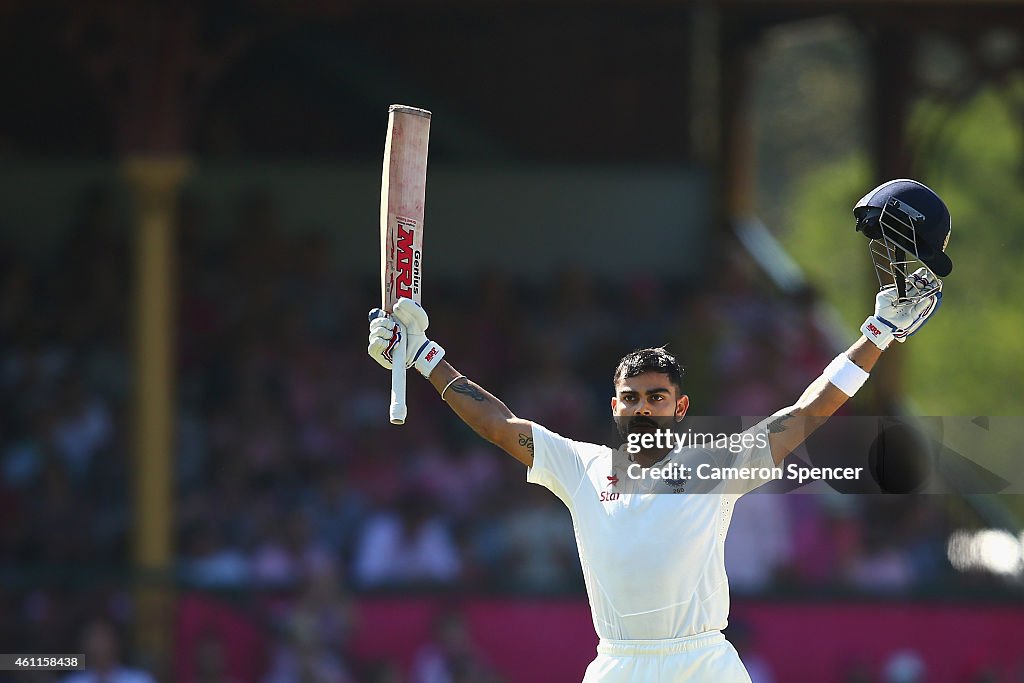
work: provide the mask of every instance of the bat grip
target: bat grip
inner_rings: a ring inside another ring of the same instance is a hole
[[[400,337],[392,351],[392,366],[391,389],[389,412],[390,422],[397,425],[404,424],[407,415],[406,394],[406,368],[405,364],[406,352],[406,334],[404,329],[398,321],[394,322],[401,332]]]

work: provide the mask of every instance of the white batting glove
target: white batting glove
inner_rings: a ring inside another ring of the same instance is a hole
[[[406,357],[404,361],[407,368],[414,367],[426,378],[443,358],[445,351],[440,345],[426,338],[425,331],[429,324],[429,319],[424,309],[418,304],[410,299],[403,298],[397,302],[391,316],[379,309],[371,309],[370,314],[368,354],[384,367],[390,370],[393,364],[392,351],[404,332],[406,339]]]
[[[931,292],[914,303],[897,303],[898,294],[895,285],[890,285],[882,289],[876,296],[874,315],[868,317],[860,329],[863,335],[883,351],[895,340],[901,343],[917,332],[938,309],[942,300],[941,283],[927,268],[920,268],[907,278],[907,294],[912,297]]]

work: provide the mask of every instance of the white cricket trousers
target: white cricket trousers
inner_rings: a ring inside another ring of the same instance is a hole
[[[597,657],[587,668],[583,683],[752,683],[736,651],[719,630],[681,638],[660,640],[615,640],[601,639],[597,647]]]

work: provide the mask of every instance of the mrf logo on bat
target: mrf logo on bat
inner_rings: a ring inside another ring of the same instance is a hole
[[[395,266],[395,298],[414,298],[414,294],[419,294],[421,276],[421,251],[414,248],[414,240],[417,227],[416,222],[408,219],[396,217],[397,227],[393,258]]]

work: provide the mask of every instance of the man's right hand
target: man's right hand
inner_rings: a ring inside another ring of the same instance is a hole
[[[415,367],[425,377],[429,377],[431,372],[446,354],[442,346],[426,338],[425,331],[429,324],[429,319],[423,307],[410,299],[404,298],[397,302],[391,315],[379,309],[372,309],[369,313],[369,335],[368,354],[387,370],[392,368],[392,352],[401,334],[406,334],[406,367]]]

